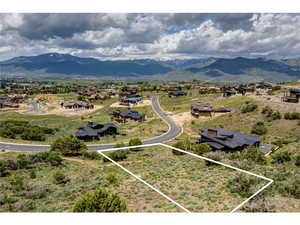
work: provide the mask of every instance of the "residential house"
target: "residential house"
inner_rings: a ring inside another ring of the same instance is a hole
[[[203,116],[210,116],[210,117],[215,113],[224,113],[231,112],[231,109],[227,107],[224,107],[214,108],[209,104],[192,104],[191,107],[191,114],[196,117]]]
[[[200,131],[201,138],[199,139],[198,143],[205,143],[212,147],[214,150],[218,150],[235,151],[244,149],[245,147],[252,146],[259,147],[261,143],[261,139],[255,136],[251,136],[243,134],[242,133],[233,131],[227,130],[220,128],[201,128]]]
[[[0,108],[19,108],[19,104],[14,103],[10,97],[6,96],[0,96]]]
[[[185,96],[188,94],[186,92],[182,91],[172,91],[168,93],[168,96],[171,97]]]
[[[62,101],[61,106],[67,109],[93,109],[94,107],[94,105],[90,103],[79,101],[71,101],[67,102],[63,102]]]
[[[125,105],[130,106],[131,104],[135,105],[139,103],[137,102],[139,102],[143,99],[140,97],[125,97],[121,99],[120,102],[121,105]]]
[[[128,122],[128,120],[140,121],[139,122],[146,120],[146,116],[144,114],[140,114],[139,112],[131,110],[125,109],[123,110],[117,110],[112,113],[113,118],[117,121],[119,122],[123,122],[123,123]]]
[[[100,137],[108,135],[113,135],[118,133],[118,129],[116,125],[112,123],[99,124],[92,122],[88,122],[88,123],[78,129],[75,136],[79,139],[82,140],[87,141],[98,140],[101,138]]]
[[[282,101],[285,102],[297,103],[299,102],[300,94],[300,89],[292,88],[290,88],[288,93],[286,92],[284,93],[284,97],[282,97]]]
[[[237,93],[237,91],[233,88],[229,89],[225,89],[223,92],[223,97],[229,97],[233,95],[236,95]]]

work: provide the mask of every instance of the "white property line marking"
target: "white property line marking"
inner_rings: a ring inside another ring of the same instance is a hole
[[[246,203],[257,195],[265,189],[274,182],[274,180],[242,169],[236,167],[217,161],[189,152],[183,150],[172,146],[161,143],[157,143],[153,144],[149,144],[143,145],[131,146],[102,150],[98,150],[98,154],[99,153],[106,158],[140,181],[148,186],[160,194],[164,197],[186,211],[187,212],[191,212],[185,208],[175,201],[157,189],[125,168],[101,152],[113,151],[130,149],[135,148],[147,147],[152,146],[158,146],[158,145],[162,146],[185,153],[200,159],[209,161],[238,171],[244,173],[257,177],[264,180],[269,181],[267,184],[262,187],[256,192],[237,206],[232,210],[229,212],[232,213],[236,211],[240,208]]]
[[[116,165],[134,177],[138,180],[140,181],[158,193],[170,201],[178,206],[185,211],[189,213],[191,213],[191,212],[181,205],[163,193],[159,190],[154,187],[139,177],[127,169],[125,168],[121,165],[110,158],[100,151],[98,151],[102,156],[109,160]]]

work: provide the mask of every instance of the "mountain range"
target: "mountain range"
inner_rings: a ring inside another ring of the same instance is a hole
[[[167,61],[149,59],[127,60],[119,60],[103,61],[93,58],[84,58],[66,54],[50,53],[34,56],[21,56],[0,62],[1,73],[10,76],[21,75],[31,77],[70,77],[74,76],[85,77],[111,78],[126,79],[165,80],[195,80],[193,79],[226,82],[251,82],[264,81],[279,82],[291,80],[300,80],[300,58],[284,59],[248,58],[241,57],[233,58],[203,58],[167,60]]]

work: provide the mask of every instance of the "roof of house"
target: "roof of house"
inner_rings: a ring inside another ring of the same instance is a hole
[[[126,98],[122,98],[121,101],[124,102],[134,102],[135,103],[141,101],[141,97],[124,97]]]
[[[296,93],[294,94],[300,95],[300,89],[295,88],[291,88],[290,91],[292,93]]]
[[[236,90],[232,88],[233,89],[228,89],[224,91],[226,93],[235,94],[238,92]]]
[[[67,101],[69,102],[64,102],[63,105],[65,107],[75,106],[75,105],[84,107],[88,107],[93,105],[93,104],[85,102],[79,101]]]
[[[87,136],[92,137],[96,137],[100,134],[104,132],[108,129],[110,128],[114,128],[117,129],[117,126],[114,124],[113,123],[99,124],[93,122],[89,122],[83,126],[79,128],[78,129],[76,133],[76,137],[83,137]]]
[[[195,110],[201,112],[211,112],[213,111],[213,107],[209,104],[192,104],[191,107],[192,110]]]
[[[121,116],[121,117],[128,118],[137,119],[141,119],[145,116],[144,114],[140,114],[139,112],[131,110],[125,109],[123,110],[118,110],[114,112],[113,113],[113,114],[117,114]]]
[[[202,128],[201,130],[200,128],[201,134],[201,136],[210,141],[207,142],[214,142],[225,147],[232,149],[245,146],[246,145],[254,145],[261,142],[261,139],[255,136],[251,136],[243,134],[242,133],[233,131],[227,130],[220,128]],[[208,134],[209,130],[216,131],[217,135],[215,136]]]
[[[186,95],[187,93],[186,92],[177,90],[178,91],[171,91],[170,94],[175,95]]]

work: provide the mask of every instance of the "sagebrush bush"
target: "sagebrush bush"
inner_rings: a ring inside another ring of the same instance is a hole
[[[212,149],[208,144],[204,143],[199,143],[201,144],[193,144],[192,147],[192,152],[198,155],[201,155],[208,152],[212,151]]]
[[[263,122],[257,122],[257,123],[253,125],[251,132],[252,134],[263,135],[267,133],[267,131],[268,131]]]
[[[244,159],[248,161],[255,162],[259,164],[266,164],[266,159],[263,153],[257,148],[253,146],[249,146],[243,150],[240,154],[241,159]]]
[[[4,160],[0,160],[0,177],[4,177],[8,175],[9,175],[9,170],[8,172],[7,164]]]
[[[280,152],[276,153],[273,155],[272,156],[272,162],[275,163],[279,164],[291,161],[291,154],[289,152],[285,151],[284,152]]]
[[[99,189],[94,191],[88,192],[82,196],[82,197],[77,200],[73,208],[73,212],[126,212],[127,210],[127,206],[125,200],[121,198],[116,194],[107,191],[105,190]]]
[[[130,146],[142,145],[142,141],[138,138],[133,138],[132,140],[131,138],[128,144]],[[133,148],[130,150],[134,151],[138,151],[143,149],[141,148]]]
[[[234,178],[227,183],[227,187],[232,193],[236,193],[245,198],[251,196],[251,195],[253,192],[253,185],[254,187],[257,183],[257,179],[251,177],[246,175],[241,175],[241,173],[238,177]]]
[[[295,158],[295,164],[296,166],[300,166],[300,155],[298,154]]]
[[[87,147],[84,142],[81,141],[75,137],[71,135],[72,136],[66,136],[59,138],[52,143],[51,146],[50,151],[52,152],[56,152],[65,156],[78,156],[82,154],[83,152],[87,150]]]
[[[255,111],[258,107],[255,103],[249,102],[244,103],[241,107],[241,111],[242,113],[246,113]]]
[[[85,159],[98,160],[102,159],[101,155],[98,153],[94,151],[86,151],[82,153],[82,157]]]
[[[110,158],[115,161],[121,161],[127,159],[127,154],[129,153],[125,150],[120,150],[116,151],[110,152],[106,155]],[[107,158],[103,157],[103,162],[109,162],[109,160]]]
[[[59,171],[55,172],[53,175],[53,179],[55,184],[64,184],[68,182],[69,180],[65,175],[63,172]]]
[[[284,114],[284,119],[289,120],[299,120],[300,118],[300,113],[296,112],[288,112]]]

